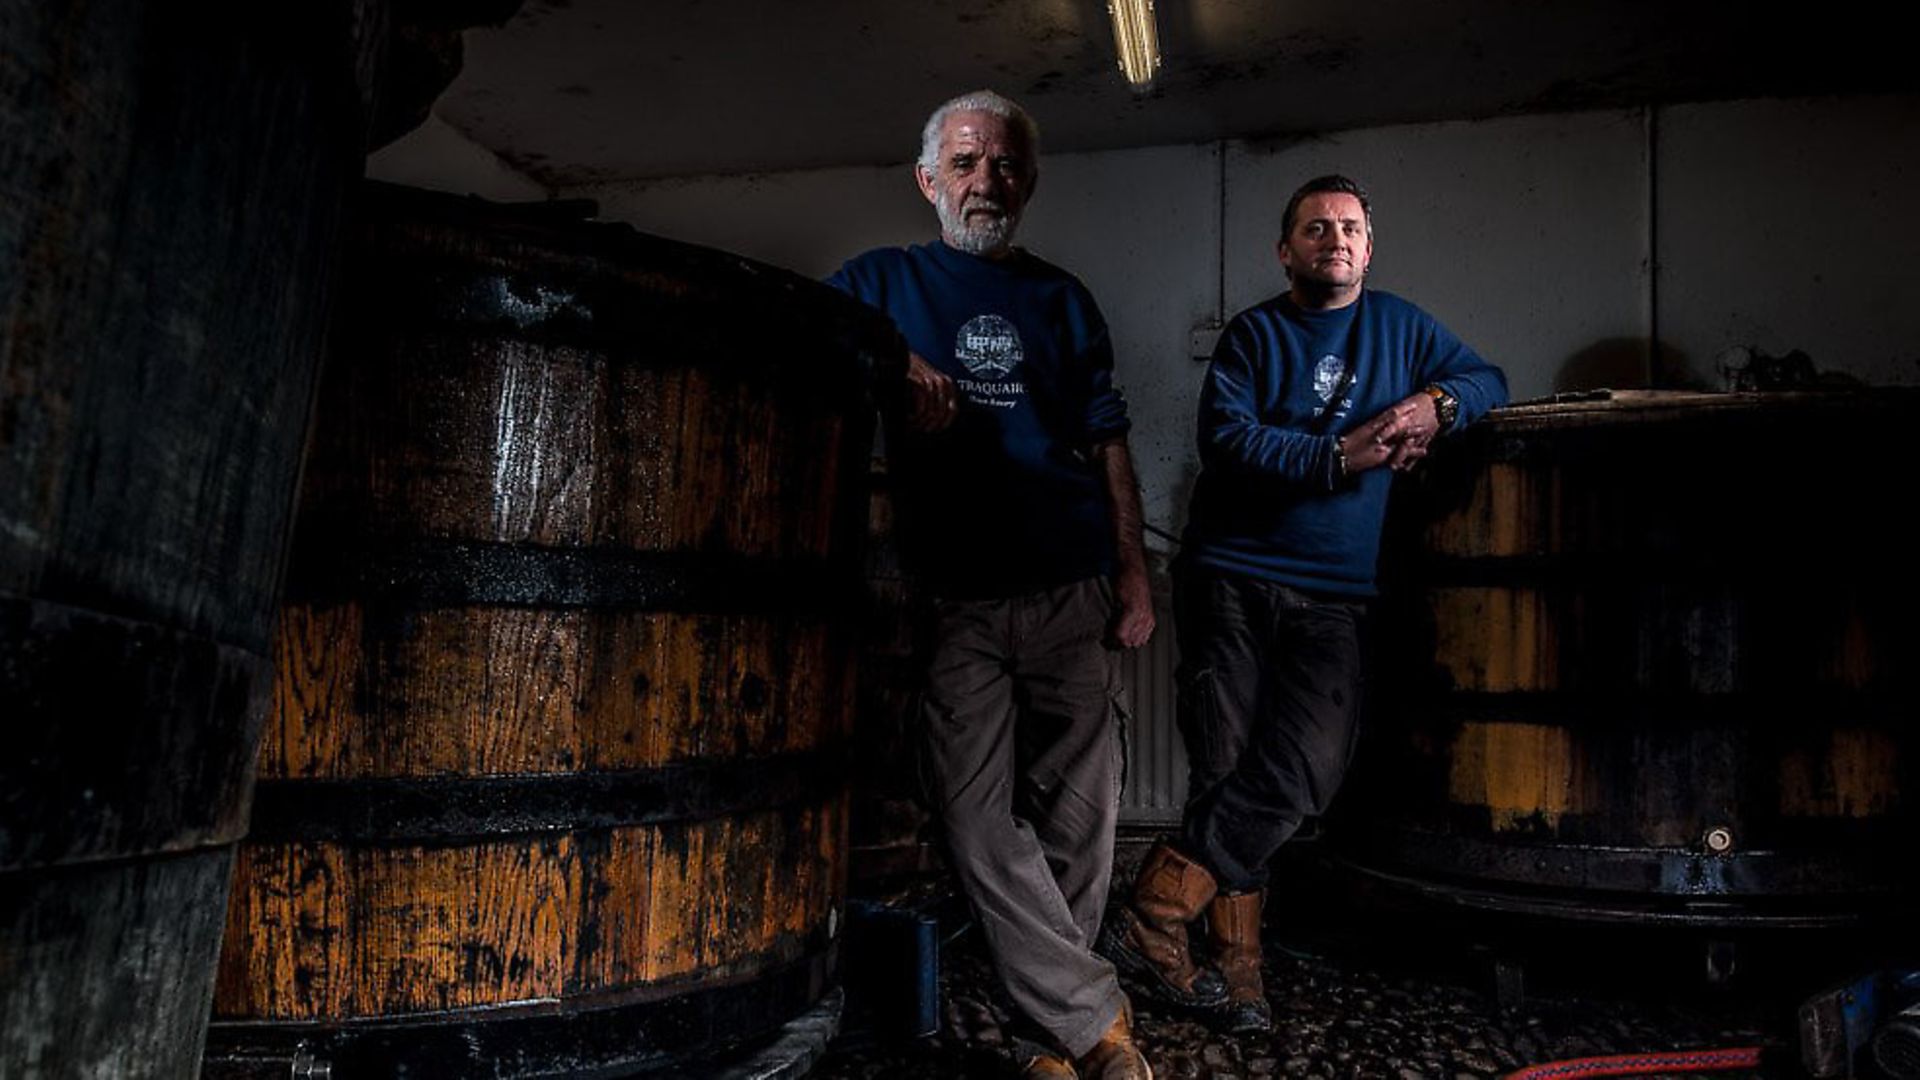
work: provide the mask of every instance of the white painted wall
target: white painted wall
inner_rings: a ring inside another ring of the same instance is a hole
[[[1920,312],[1913,266],[1920,242],[1920,96],[1752,102],[1735,106],[1687,106],[1661,110],[1657,123],[1658,333],[1690,370],[1716,380],[1713,362],[1729,345],[1751,345],[1776,356],[1801,348],[1822,368],[1846,372],[1876,384],[1920,384]]]
[[[1190,328],[1211,319],[1218,305],[1220,147],[1182,146],[1049,158],[1020,242],[1078,275],[1101,304],[1115,344],[1115,381],[1126,393],[1134,426],[1129,441],[1142,487],[1144,520],[1158,530],[1177,535],[1198,467],[1192,434],[1202,367],[1191,360]],[[1172,550],[1164,538],[1149,534],[1148,547],[1156,552]]]
[[[507,165],[491,151],[474,142],[433,113],[420,127],[371,155],[367,159],[367,178],[457,194],[473,194],[497,201],[545,200],[550,194],[544,186]]]

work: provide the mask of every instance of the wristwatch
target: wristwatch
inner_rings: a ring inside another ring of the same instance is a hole
[[[1459,407],[1458,399],[1448,393],[1437,385],[1430,384],[1422,389],[1433,399],[1440,432],[1450,431],[1457,419]]]

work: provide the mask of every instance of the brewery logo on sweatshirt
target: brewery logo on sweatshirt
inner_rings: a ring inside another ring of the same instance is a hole
[[[974,317],[961,326],[955,338],[954,355],[972,377],[957,379],[956,384],[973,402],[993,408],[1011,409],[1025,393],[1024,382],[1008,381],[1024,359],[1023,346],[1017,330],[1009,321],[999,315],[985,314]]]

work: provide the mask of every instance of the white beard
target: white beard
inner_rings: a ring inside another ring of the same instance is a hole
[[[1003,211],[1000,215],[971,220],[952,204],[947,194],[943,191],[936,197],[935,206],[944,236],[951,247],[978,256],[994,255],[1010,247],[1018,224],[1018,218]]]

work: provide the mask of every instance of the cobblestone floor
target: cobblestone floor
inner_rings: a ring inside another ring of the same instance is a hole
[[[1648,958],[1627,954],[1650,943],[1630,932],[1611,936],[1562,927],[1508,942],[1506,971],[1523,970],[1530,986],[1506,1009],[1495,998],[1494,954],[1480,939],[1500,941],[1499,924],[1438,922],[1425,934],[1406,916],[1374,913],[1358,924],[1322,909],[1288,921],[1268,914],[1266,984],[1277,1022],[1271,1035],[1238,1038],[1215,1033],[1197,1018],[1172,1012],[1136,995],[1136,1032],[1159,1079],[1306,1077],[1328,1080],[1479,1080],[1503,1075],[1524,1065],[1592,1055],[1756,1045],[1769,1046],[1772,1060],[1792,1061],[1793,1004],[1820,986],[1794,982],[1785,990],[1707,985],[1696,937],[1655,940]],[[818,1080],[865,1080],[882,1077],[989,1078],[1013,1075],[1005,1028],[1008,1019],[977,936],[969,932],[950,946],[943,964],[943,1031],[918,1041],[885,1040],[860,1031],[857,1015],[812,1076]],[[1795,1076],[1798,1069],[1768,1065],[1764,1071],[1715,1076]]]
[[[1560,998],[1530,999],[1514,1010],[1501,1010],[1480,990],[1422,975],[1401,975],[1298,952],[1270,956],[1266,978],[1276,1017],[1275,1031],[1267,1036],[1226,1036],[1211,1031],[1205,1024],[1137,998],[1136,1030],[1157,1077],[1175,1080],[1288,1077],[1472,1080],[1498,1076],[1526,1064],[1590,1055],[1721,1046],[1741,1046],[1779,1040],[1784,1034],[1748,1020],[1664,1004]],[[842,1041],[812,1075],[820,1080],[860,1080],[883,1077],[971,1078],[1013,1075],[1004,1030],[1008,1014],[993,998],[989,968],[970,936],[948,963],[943,1032],[919,1042]]]

